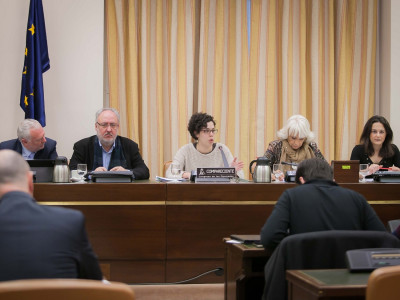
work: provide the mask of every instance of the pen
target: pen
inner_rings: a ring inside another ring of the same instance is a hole
[[[388,168],[380,168],[380,170],[392,170],[392,168],[390,167]]]

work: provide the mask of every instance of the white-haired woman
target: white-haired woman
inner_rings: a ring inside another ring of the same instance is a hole
[[[274,164],[278,164],[282,162],[295,163],[297,164],[306,159],[315,157],[324,160],[324,157],[314,141],[313,143],[314,134],[310,129],[310,125],[307,119],[301,115],[294,115],[289,118],[285,126],[277,132],[277,137],[280,139],[270,142],[268,147],[264,155],[266,157],[270,160],[271,169]]]

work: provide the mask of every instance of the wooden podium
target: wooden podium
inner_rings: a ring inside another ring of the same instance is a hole
[[[224,296],[225,300],[260,299],[263,293],[264,283],[264,267],[270,255],[264,248],[259,248],[252,244],[231,244],[226,242],[230,240],[229,238],[224,238],[223,241],[225,245],[225,263],[224,267],[225,271],[225,287]]]

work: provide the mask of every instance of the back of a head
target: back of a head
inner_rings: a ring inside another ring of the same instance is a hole
[[[19,140],[26,139],[26,140],[30,140],[30,130],[33,129],[40,128],[42,127],[40,123],[36,120],[32,119],[24,119],[19,125],[17,129],[17,136]]]
[[[23,186],[27,184],[27,177],[26,175],[29,170],[29,166],[20,154],[14,151],[10,150],[0,150],[0,185],[11,184],[19,186]]]
[[[313,179],[320,179],[333,180],[333,171],[331,166],[324,160],[316,158],[307,159],[302,161],[298,166],[296,173],[296,183],[300,184],[299,178],[302,177],[306,182]]]

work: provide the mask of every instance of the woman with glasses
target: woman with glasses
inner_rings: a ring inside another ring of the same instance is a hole
[[[361,164],[369,164],[369,174],[373,174],[381,168],[389,169],[393,171],[400,171],[400,153],[398,147],[392,143],[393,133],[389,123],[384,117],[376,115],[370,118],[366,123],[360,138],[360,144],[355,146],[352,151],[350,159],[353,160],[359,160]]]
[[[309,121],[301,115],[294,115],[289,118],[285,126],[277,132],[278,140],[271,141],[264,155],[266,157],[270,160],[271,169],[274,164],[287,163],[298,165],[303,160],[316,157],[324,160],[324,157],[314,141],[313,143],[314,134],[310,129]],[[291,165],[284,165],[282,171],[286,171],[291,169]],[[275,180],[275,177],[272,173],[272,179]],[[284,180],[281,176],[280,180]]]
[[[180,170],[184,171],[180,174],[183,178],[190,179],[191,171],[201,167],[216,167],[220,168],[225,167],[224,156],[229,167],[234,167],[239,177],[243,178],[243,162],[239,161],[233,157],[229,149],[226,145],[216,142],[215,137],[219,130],[215,128],[216,123],[213,117],[205,113],[194,113],[190,119],[188,125],[188,130],[195,141],[184,146],[179,149],[165,175],[170,178],[176,178],[176,175],[172,174],[171,169],[172,165],[179,165]]]

